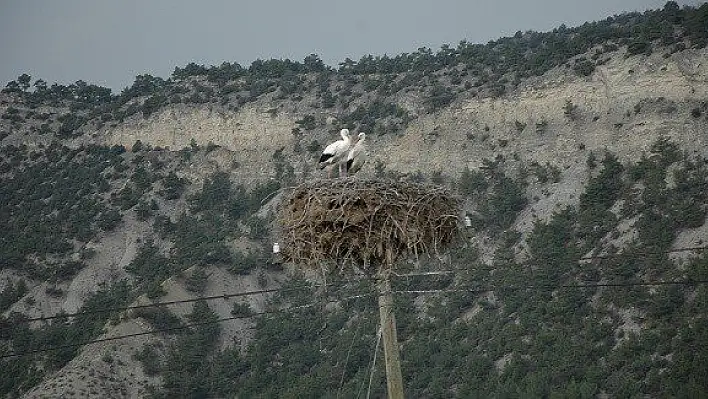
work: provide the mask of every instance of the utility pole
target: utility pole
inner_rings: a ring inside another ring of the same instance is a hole
[[[403,387],[396,327],[395,316],[393,312],[393,297],[390,282],[390,269],[380,274],[379,287],[379,304],[380,320],[384,349],[388,396],[389,399],[403,399]]]

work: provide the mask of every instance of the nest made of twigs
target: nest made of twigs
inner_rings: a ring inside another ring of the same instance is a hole
[[[286,260],[310,267],[321,267],[325,264],[345,264],[350,261],[367,273],[373,274],[384,268],[391,268],[401,256],[435,252],[452,241],[458,229],[459,200],[444,188],[431,185],[373,179],[340,179],[318,180],[298,185],[285,197],[280,210],[280,220],[282,228],[283,254]]]

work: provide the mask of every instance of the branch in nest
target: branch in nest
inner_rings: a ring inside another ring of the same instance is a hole
[[[460,200],[443,188],[435,186],[382,180],[336,179],[312,181],[295,187],[281,205],[280,218],[283,228],[284,255],[292,262],[315,268],[327,261],[338,263],[350,262],[358,265],[367,272],[375,273],[381,268],[391,268],[396,260],[407,254],[419,255],[432,249],[436,251],[451,242],[457,231],[457,217]]]

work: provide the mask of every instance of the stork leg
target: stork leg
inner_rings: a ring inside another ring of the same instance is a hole
[[[347,176],[347,174],[346,167],[342,167],[344,166],[343,163],[340,162],[339,165],[339,176],[342,177],[346,178]]]

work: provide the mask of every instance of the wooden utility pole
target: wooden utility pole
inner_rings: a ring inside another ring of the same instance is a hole
[[[396,327],[395,316],[393,312],[393,297],[390,282],[390,273],[380,273],[379,288],[379,308],[385,359],[388,396],[389,399],[403,399],[403,387]]]

